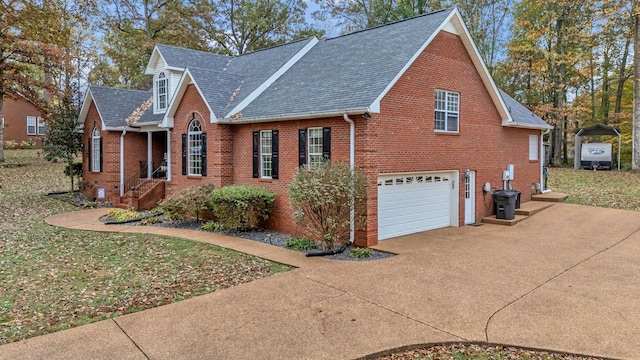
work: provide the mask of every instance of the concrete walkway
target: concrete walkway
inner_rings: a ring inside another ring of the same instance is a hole
[[[181,302],[80,327],[1,346],[0,359],[349,359],[408,344],[456,341],[483,341],[616,358],[640,359],[640,213],[565,204],[557,204],[516,225],[509,227],[488,224],[477,227],[446,228],[384,241],[377,248],[400,255],[379,261],[353,262],[308,258],[299,253],[250,241],[201,232],[149,227],[106,226],[96,220],[105,210],[93,210],[57,215],[45,220],[52,225],[99,231],[150,232],[204,241],[296,266],[295,270]]]

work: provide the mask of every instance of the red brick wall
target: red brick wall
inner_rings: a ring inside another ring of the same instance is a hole
[[[442,31],[417,59],[382,100],[380,114],[375,114],[366,123],[364,133],[367,139],[361,139],[356,147],[358,154],[358,164],[364,164],[371,180],[375,182],[378,174],[389,173],[444,170],[457,170],[462,173],[467,168],[476,172],[476,221],[492,212],[492,207],[487,208],[484,202],[491,203],[490,193],[483,195],[482,186],[488,181],[492,187],[502,188],[502,172],[508,163],[515,166],[513,188],[522,191],[522,201],[528,201],[532,195],[531,184],[539,181],[539,161],[528,161],[529,134],[540,135],[540,131],[502,127],[500,117],[477,71],[458,36]],[[455,134],[439,133],[434,131],[435,89],[460,92],[459,133]],[[368,246],[377,243],[377,187],[370,187],[368,199]],[[459,185],[459,224],[464,225],[464,187]],[[463,179],[457,178],[458,185]]]
[[[123,132],[117,131],[99,131],[103,141],[103,172],[94,172],[90,170],[88,156],[89,156],[87,146],[92,134],[94,127],[102,129],[102,123],[94,103],[92,103],[84,123],[84,131],[82,142],[84,147],[83,156],[83,178],[84,194],[91,197],[97,197],[97,188],[105,188],[105,201],[111,201],[114,192],[119,193],[119,189],[115,190],[120,183],[120,138]],[[130,177],[136,174],[140,171],[139,161],[146,161],[147,157],[147,133],[139,133],[127,132],[125,135],[124,152],[125,168],[125,180]]]
[[[515,164],[514,188],[522,191],[522,201],[529,200],[532,193],[531,184],[539,181],[539,163],[528,161],[528,135],[533,134],[539,135],[540,131],[502,127],[499,114],[459,37],[442,31],[381,101],[381,114],[375,114],[370,118],[351,116],[356,124],[356,165],[366,170],[371,182],[367,206],[368,217],[366,230],[356,233],[356,244],[370,246],[377,243],[377,176],[386,173],[449,170],[463,171],[468,168],[476,173],[476,220],[491,213],[492,207],[487,208],[484,202],[491,203],[490,195],[483,195],[482,185],[489,181],[492,187],[502,188],[502,172],[508,164]],[[349,125],[341,117],[335,118],[237,125],[221,125],[209,123],[209,111],[194,87],[190,84],[174,117],[175,122],[171,137],[172,161],[172,182],[167,188],[168,194],[204,181],[213,183],[218,187],[233,183],[263,186],[276,193],[276,204],[268,226],[274,229],[293,234],[302,233],[292,221],[287,186],[298,164],[298,128],[330,126],[332,130],[331,156],[333,161],[349,161]],[[181,175],[181,134],[186,133],[189,121],[194,116],[199,120],[208,136],[208,177],[190,177]],[[279,129],[279,179],[268,180],[252,178],[252,131]],[[436,89],[460,92],[460,131],[456,134],[434,133],[434,93]],[[464,189],[458,177],[459,201],[459,225],[464,223]]]
[[[23,100],[16,100],[5,98],[3,102],[4,130],[4,147],[8,148],[9,142],[16,142],[18,148],[25,148],[23,142],[33,142],[36,148],[41,148],[44,134],[28,135],[27,132],[27,116],[36,116],[36,134],[37,132],[37,117],[42,116],[35,106],[28,102]]]

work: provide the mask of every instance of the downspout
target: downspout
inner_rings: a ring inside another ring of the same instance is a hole
[[[152,148],[152,132],[148,130],[147,135],[147,178],[150,179],[152,178],[153,169]]]
[[[349,118],[348,114],[344,113],[343,116],[344,120],[349,123],[350,127],[350,167],[353,173],[355,166],[355,124],[353,120]],[[355,235],[355,222],[354,224],[355,216],[355,210],[353,204],[350,211],[350,237],[349,242],[351,245],[354,241]]]
[[[120,139],[120,196],[122,197],[124,194],[124,180],[125,182],[124,175],[125,177],[124,170],[124,135],[125,137],[127,130],[126,132],[126,128],[122,133]]]

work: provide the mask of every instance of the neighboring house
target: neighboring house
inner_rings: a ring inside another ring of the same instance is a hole
[[[522,191],[522,202],[530,199],[542,177],[542,133],[551,127],[506,94],[496,88],[457,10],[449,9],[326,40],[307,39],[235,57],[159,45],[153,50],[146,73],[153,76],[153,105],[139,108],[152,93],[133,99],[132,92],[91,87],[79,119],[84,125],[85,143],[91,144],[84,163],[92,167],[85,177],[87,193],[95,197],[95,187],[104,189],[106,199],[128,197],[126,181],[141,160],[166,170],[166,181],[155,184],[154,196],[169,196],[181,189],[207,182],[219,187],[235,183],[263,186],[277,194],[269,227],[292,234],[299,232],[292,219],[287,187],[296,169],[328,159],[351,163],[364,170],[371,182],[368,192],[366,227],[355,234],[355,245],[372,246],[380,240],[431,229],[475,223],[493,212],[491,192],[482,191],[486,182],[490,188],[503,189],[503,173],[509,164],[514,166],[512,188]],[[106,113],[118,103],[119,114]]]
[[[4,148],[41,148],[43,140],[46,134],[46,124],[41,115],[40,111],[31,103],[23,99],[13,99],[5,97],[3,103],[3,119],[0,119],[0,126],[3,126],[3,130]]]

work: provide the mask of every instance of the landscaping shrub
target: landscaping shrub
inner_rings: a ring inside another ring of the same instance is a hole
[[[219,189],[215,189],[211,194],[209,206],[214,213],[220,225],[229,230],[245,230],[258,227],[260,222],[268,219],[275,200],[275,194],[270,192],[265,188],[246,185],[231,185]]]
[[[213,221],[209,221],[203,225],[202,226],[201,228],[206,231],[212,232],[221,231],[227,230],[224,226],[217,222]]]
[[[363,172],[357,169],[352,171],[348,164],[327,162],[310,168],[300,167],[295,173],[292,181],[289,185],[289,193],[295,221],[304,225],[309,233],[322,239],[328,248],[332,249],[336,243],[343,243],[348,240],[351,223],[351,208],[355,209],[353,223],[355,229],[359,229],[364,223],[366,207],[364,206],[366,199],[367,180]]]
[[[168,219],[184,219],[190,215],[195,216],[197,221],[199,221],[201,213],[207,209],[208,202],[212,192],[215,188],[213,184],[207,183],[190,187],[179,191],[169,198],[161,202],[158,207],[160,211],[162,211]]]
[[[362,259],[367,258],[372,256],[372,249],[368,248],[361,248],[357,247],[355,248],[351,248],[349,255],[351,257]]]
[[[114,221],[120,222],[139,219],[145,216],[142,213],[135,211],[127,209],[114,208],[108,211],[106,216],[110,218],[114,219]]]
[[[305,251],[317,248],[315,242],[306,238],[302,237],[293,237],[288,240],[287,241],[286,246],[289,248],[300,251]]]

